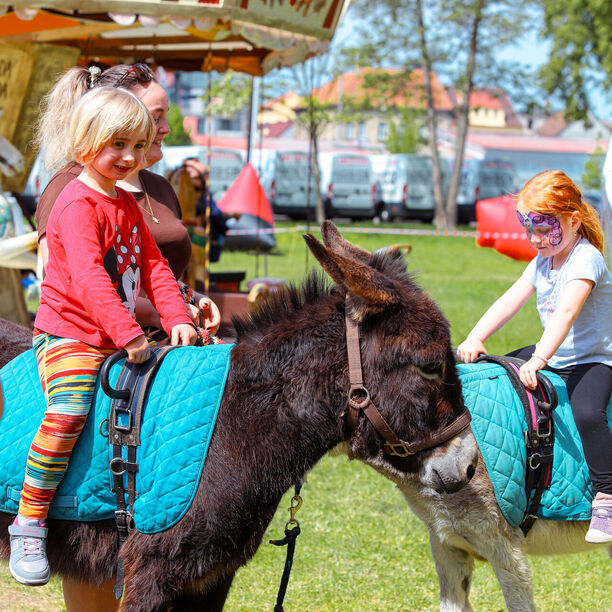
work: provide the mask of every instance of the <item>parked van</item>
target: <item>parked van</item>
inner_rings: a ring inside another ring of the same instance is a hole
[[[430,156],[417,154],[390,154],[388,158],[382,188],[382,197],[387,217],[392,218],[418,218],[428,222],[432,220],[434,212],[434,202],[432,180],[432,160]]]
[[[210,152],[210,162],[207,148],[199,145],[187,145],[183,146],[166,146],[162,148],[163,158],[149,169],[164,176],[168,170],[173,169],[181,165],[184,160],[190,157],[195,157],[205,164],[210,165],[209,186],[213,198],[216,202],[222,197],[244,166],[242,152],[236,150],[212,148]]]
[[[321,174],[321,193],[324,203],[327,217],[335,216],[346,216],[352,218],[372,218],[380,214],[379,205],[375,180],[370,159],[367,155],[347,152],[323,152],[318,155]]]
[[[316,206],[316,187],[314,167],[310,164],[308,151],[278,151],[270,149],[256,149],[252,154],[253,164],[259,175],[260,181],[272,208],[275,213],[288,215],[291,219],[305,218],[309,214],[313,219]],[[310,189],[307,187],[310,176]]]
[[[499,160],[479,160],[469,159],[463,161],[460,183],[457,195],[458,223],[468,223],[475,220],[475,204],[477,200],[492,198],[518,192],[518,182],[513,162]]]

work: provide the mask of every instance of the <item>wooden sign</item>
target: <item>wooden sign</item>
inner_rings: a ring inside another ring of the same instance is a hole
[[[13,177],[2,177],[2,188],[11,191],[23,191],[37,152],[30,146],[39,114],[41,99],[52,87],[60,73],[76,63],[79,53],[79,49],[36,43],[32,43],[16,45],[0,41],[0,134],[6,138],[21,152],[25,160],[23,172]]]

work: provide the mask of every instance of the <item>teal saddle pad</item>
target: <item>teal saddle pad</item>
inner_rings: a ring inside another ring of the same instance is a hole
[[[524,409],[503,367],[495,363],[458,364],[465,402],[472,415],[472,430],[479,446],[500,508],[506,519],[512,526],[519,526],[527,508],[527,495],[525,490],[526,450],[523,433],[528,428]],[[581,442],[572,413],[565,384],[559,376],[551,372],[541,371],[554,385],[558,395],[558,406],[553,412],[555,437],[551,485],[544,492],[537,514],[540,518],[554,520],[590,520],[593,492]],[[612,408],[608,406],[608,419],[612,429]]]
[[[190,506],[196,492],[217,416],[229,369],[232,344],[220,344],[203,347],[178,347],[166,355],[150,388],[143,412],[140,446],[137,451],[138,472],[136,476],[137,497],[133,509],[136,528],[142,533],[153,533],[165,530],[180,520]],[[112,400],[102,391],[98,380],[95,402],[74,450],[66,473],[59,486],[49,512],[49,518],[90,521],[114,518],[116,502],[109,465],[113,450],[105,435]],[[20,355],[0,369],[0,382],[4,399],[4,409],[0,422],[0,510],[11,513],[17,513],[29,447],[44,415],[45,402],[38,376],[34,352],[30,350]],[[108,380],[115,387],[123,362],[123,358],[111,368]]]

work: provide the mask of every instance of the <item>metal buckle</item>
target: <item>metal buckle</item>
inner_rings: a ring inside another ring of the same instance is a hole
[[[128,419],[128,425],[120,425],[116,417],[113,425],[116,430],[128,433],[132,431],[132,421],[133,415],[131,410],[129,406],[124,407],[123,404],[118,402],[115,408],[115,416],[117,416],[117,413],[122,413],[127,415]]]
[[[535,453],[529,457],[529,464],[530,468],[534,470],[541,466],[542,464],[541,460],[542,456],[542,455],[538,453]],[[537,460],[537,464],[535,466],[534,463],[534,459]]]
[[[385,442],[384,447],[388,455],[400,457],[407,457],[416,454],[409,450],[405,442],[400,440],[400,443],[395,443]],[[402,450],[397,451],[398,448]]]
[[[113,475],[118,476],[125,474],[126,470],[124,466],[124,459],[121,457],[114,457],[109,463],[109,469]],[[113,465],[118,463],[121,467],[120,471]]]
[[[546,438],[551,436],[552,432],[552,418],[541,418],[537,420],[536,435],[540,438]],[[547,430],[543,432],[541,428],[543,425],[547,425]]]
[[[355,409],[360,410],[364,409],[370,401],[370,395],[368,389],[362,386],[360,387],[350,388],[348,392],[348,401],[349,405]]]
[[[126,529],[129,533],[135,526],[132,514],[126,510],[115,510],[114,514],[116,523],[119,529]]]

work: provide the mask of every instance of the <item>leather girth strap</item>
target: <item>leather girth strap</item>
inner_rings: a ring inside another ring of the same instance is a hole
[[[527,453],[525,484],[527,499],[527,508],[520,526],[525,536],[537,519],[537,513],[543,493],[550,485],[552,473],[554,438],[554,423],[551,412],[556,408],[558,401],[556,390],[548,378],[537,372],[538,384],[535,390],[527,389],[520,380],[519,370],[524,361],[513,357],[490,355],[481,355],[476,362],[492,362],[502,366],[508,374],[508,378],[520,399],[524,409],[528,428],[523,432]]]
[[[359,412],[363,411],[376,430],[385,440],[384,449],[386,453],[393,456],[406,457],[420,451],[432,448],[442,444],[460,433],[468,427],[471,421],[471,416],[467,409],[462,412],[449,424],[441,430],[431,434],[421,441],[415,442],[407,442],[400,439],[392,429],[371,400],[369,393],[363,382],[362,366],[359,341],[359,326],[349,315],[346,307],[345,319],[350,386],[348,404],[346,415],[348,425],[354,432],[358,425]]]
[[[144,364],[136,364],[126,361],[119,375],[116,388],[112,388],[109,383],[109,372],[113,364],[126,356],[125,351],[121,351],[108,358],[101,368],[100,379],[103,390],[113,399],[111,407],[108,430],[109,443],[113,446],[113,457],[110,462],[109,468],[113,477],[113,488],[116,498],[117,509],[115,513],[119,545],[121,547],[134,527],[133,515],[136,496],[136,475],[138,471],[137,448],[140,444],[140,439],[143,411],[148,390],[163,360],[170,350],[177,348],[176,346],[152,346],[150,358]],[[123,591],[124,570],[122,561],[118,559],[117,578],[114,592],[117,599],[121,598]]]

